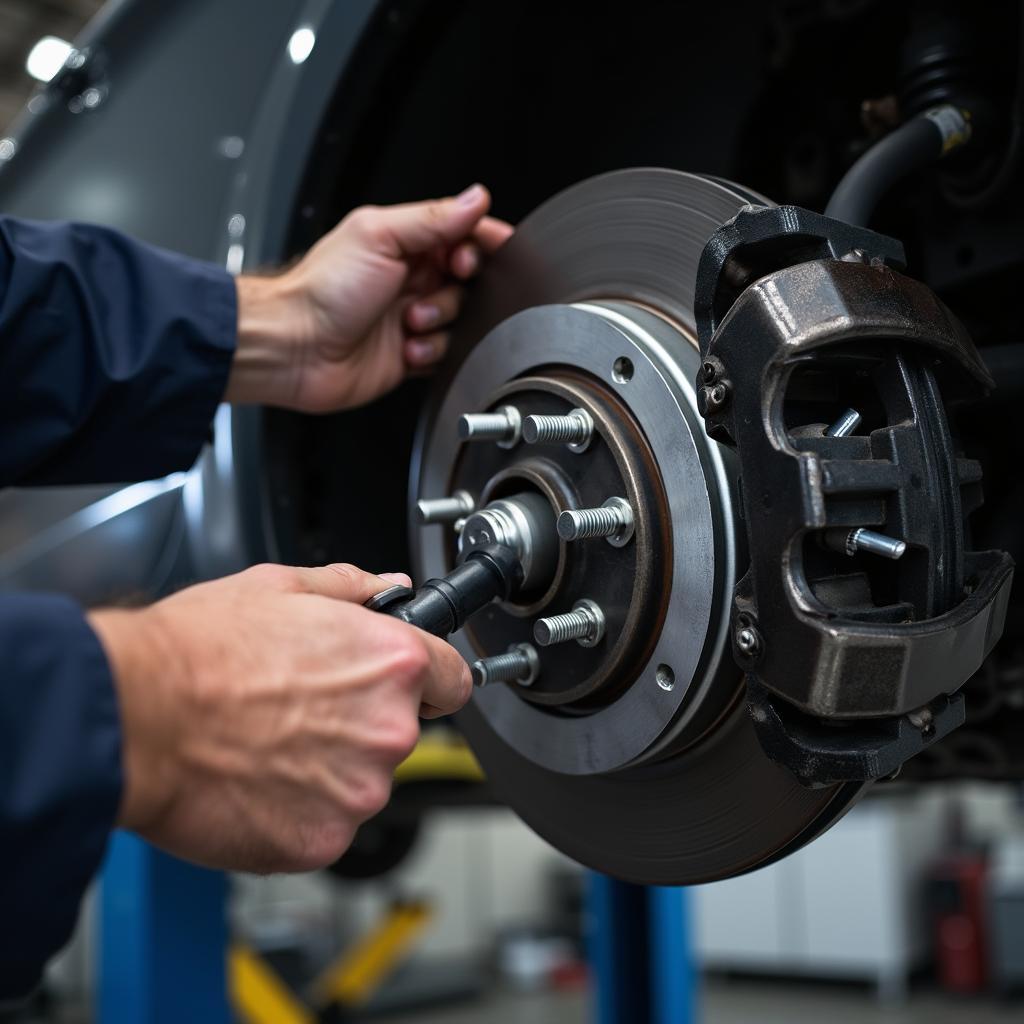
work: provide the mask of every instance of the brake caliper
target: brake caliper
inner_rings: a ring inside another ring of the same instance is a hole
[[[698,270],[696,309],[702,362],[697,399],[709,436],[736,449],[751,566],[734,591],[732,618],[733,655],[746,674],[749,709],[763,748],[809,786],[889,777],[910,757],[964,722],[963,684],[978,668],[1002,632],[1014,564],[1003,551],[968,551],[966,516],[981,503],[980,466],[956,451],[946,403],[983,396],[994,383],[962,325],[926,286],[898,272],[905,264],[901,243],[795,207],[748,207],[715,234],[704,250]]]

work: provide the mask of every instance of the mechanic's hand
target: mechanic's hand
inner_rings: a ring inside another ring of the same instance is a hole
[[[474,275],[484,257],[498,248],[513,233],[510,225],[487,216],[491,198],[484,187],[476,184],[455,198],[386,207],[362,207],[349,214],[293,267],[277,277],[239,277],[239,343],[226,395],[228,401],[265,403],[316,413],[361,406],[397,386],[409,372],[427,369],[444,356],[448,341],[447,328],[458,313],[462,297],[461,282]]]
[[[418,737],[418,712],[450,713],[462,706],[472,690],[468,667],[450,645],[397,619],[360,607],[372,595],[408,577],[378,577],[344,564],[307,569],[264,565],[221,580],[197,585],[139,611],[100,610],[89,617],[109,657],[117,687],[122,723],[124,790],[118,823],[177,855],[212,867],[259,872],[314,869],[332,862],[347,849],[358,826],[387,804],[394,768],[410,753]]]

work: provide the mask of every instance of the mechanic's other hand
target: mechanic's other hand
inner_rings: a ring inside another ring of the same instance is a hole
[[[462,297],[461,282],[475,275],[483,258],[497,249],[513,233],[510,225],[486,215],[492,199],[484,187],[476,184],[454,198],[385,207],[362,207],[349,214],[293,267],[277,277],[239,277],[239,343],[226,395],[227,401],[271,404],[312,412],[326,412],[363,405],[392,389],[410,373],[429,368],[444,355],[448,342],[447,329],[458,313]]]
[[[182,858],[219,868],[262,872],[311,869],[331,863],[347,849],[359,825],[384,807],[389,798],[393,769],[410,753],[418,737],[418,713],[453,713],[472,692],[468,667],[450,645],[397,619],[360,607],[367,599],[395,582],[346,565],[306,568],[263,565],[224,579],[194,586],[142,610],[100,610],[89,617],[108,655],[116,681],[122,721],[124,786],[119,823]]]

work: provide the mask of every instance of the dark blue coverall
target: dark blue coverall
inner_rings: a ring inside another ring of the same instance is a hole
[[[236,342],[237,304],[234,280],[222,269],[140,244],[108,229],[74,224],[46,224],[0,217],[0,486],[138,481],[189,468],[207,438],[212,418],[224,390]],[[59,595],[0,594],[0,1002],[27,993],[38,982],[45,961],[69,939],[82,895],[99,864],[116,816],[122,789],[119,716],[112,678],[103,650],[76,602]]]

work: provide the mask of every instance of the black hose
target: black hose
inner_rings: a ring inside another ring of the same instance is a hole
[[[962,195],[952,188],[945,190],[946,198],[954,205],[962,209],[981,209],[1002,196],[1009,186],[1017,182],[1019,165],[1024,151],[1024,0],[1018,4],[1016,85],[1009,110],[1009,138],[999,167],[983,190],[979,192]]]
[[[825,211],[826,216],[858,226],[867,226],[881,198],[901,179],[936,162],[943,153],[946,143],[941,128],[932,117],[922,114],[911,119],[876,143],[851,166],[834,190]]]

